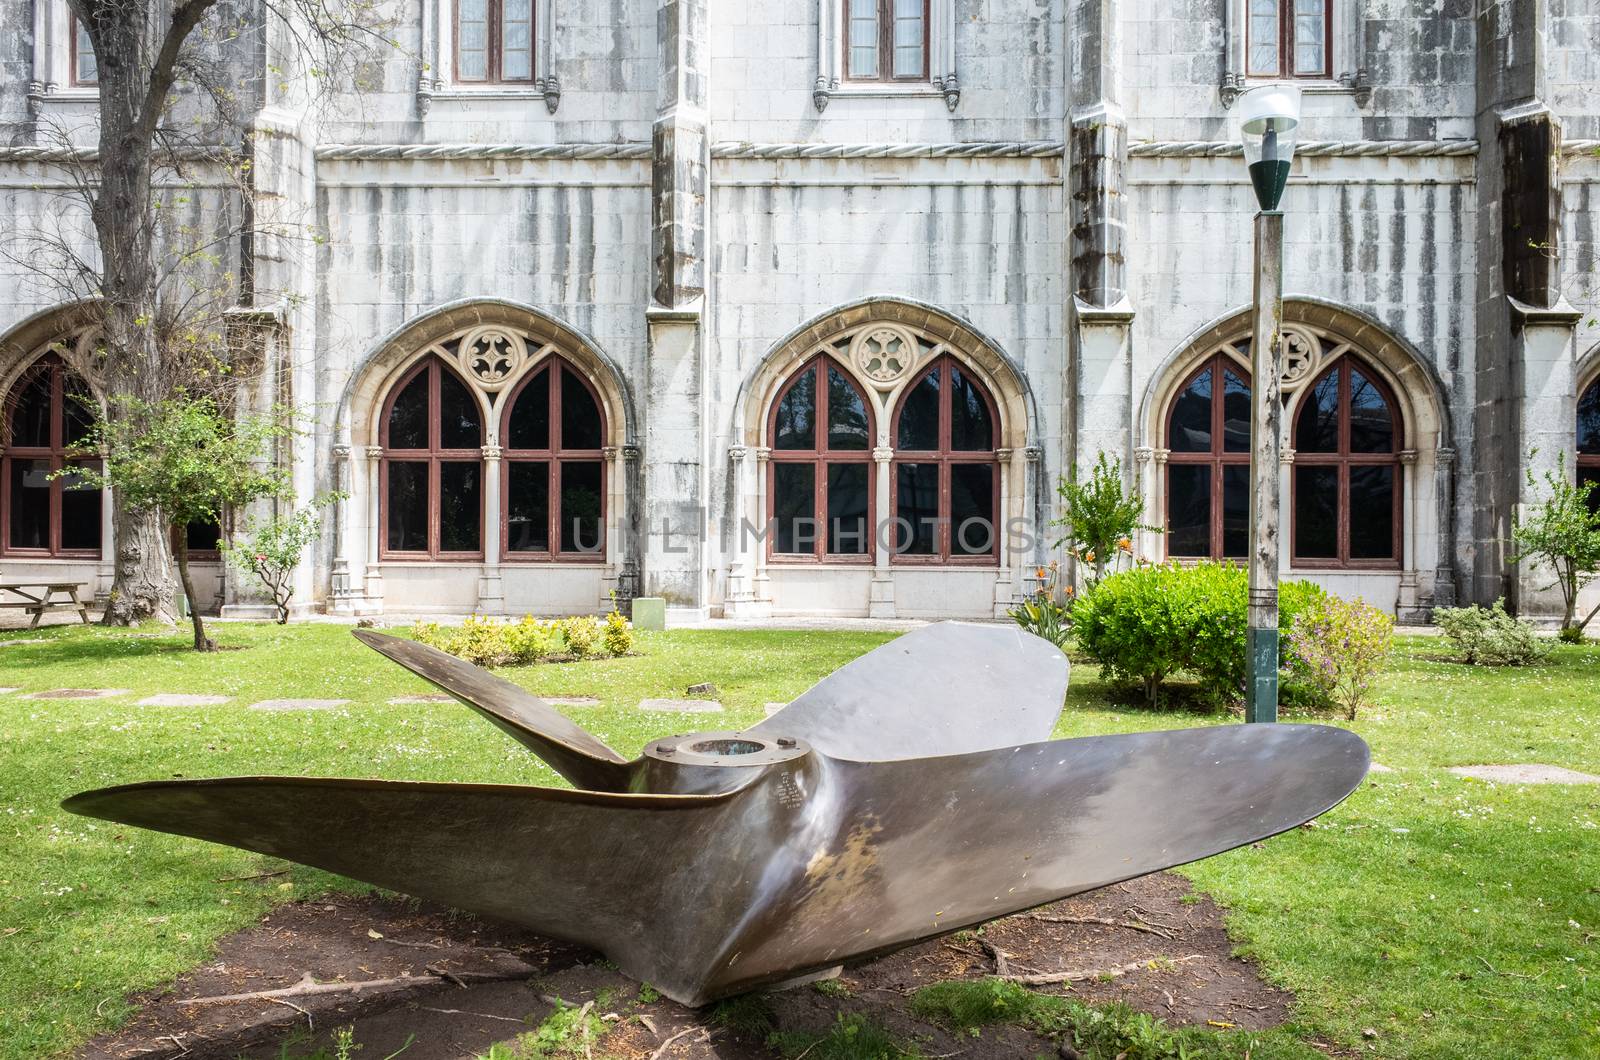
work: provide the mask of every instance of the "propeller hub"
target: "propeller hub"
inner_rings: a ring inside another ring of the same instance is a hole
[[[777,766],[807,757],[812,752],[809,744],[794,737],[761,735],[743,731],[716,731],[680,735],[653,741],[643,749],[645,790],[662,793],[713,793],[741,787],[755,776]]]

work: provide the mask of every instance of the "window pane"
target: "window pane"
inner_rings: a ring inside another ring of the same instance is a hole
[[[45,549],[49,547],[49,460],[12,459],[10,463],[10,547],[20,549]]]
[[[1297,466],[1295,470],[1294,495],[1294,555],[1299,558],[1318,559],[1337,559],[1338,471],[1337,467]]]
[[[1394,559],[1394,465],[1364,467],[1356,466],[1350,467],[1350,559]]]
[[[1215,369],[1208,368],[1181,391],[1174,403],[1170,421],[1169,448],[1172,452],[1211,452],[1212,377]]]
[[[51,446],[51,412],[52,370],[46,366],[40,366],[30,371],[14,391],[15,400],[11,412],[11,425],[10,442],[11,446],[47,448]]]
[[[561,410],[562,426],[561,444],[564,449],[597,450],[602,446],[601,418],[597,403],[585,384],[570,369],[562,368]]]
[[[550,372],[546,369],[540,371],[521,388],[510,411],[506,442],[509,448],[524,450],[547,450],[550,444],[549,403]]]
[[[827,527],[828,531],[827,552],[834,555],[865,555],[870,547],[870,536],[868,526],[868,487],[870,466],[864,463],[828,464],[827,473]]]
[[[1600,381],[1596,381],[1582,394],[1577,407],[1577,452],[1584,454],[1600,455]]]
[[[1394,452],[1394,430],[1389,406],[1379,388],[1362,373],[1352,368],[1350,375],[1350,452]]]
[[[817,534],[815,522],[815,464],[778,462],[773,464],[774,500],[773,514],[777,524],[774,551],[783,554],[808,554],[814,551]]]
[[[565,553],[598,553],[602,550],[601,525],[602,477],[600,462],[596,461],[565,462],[561,465],[560,524],[561,551]]]
[[[481,464],[474,462],[453,461],[440,463],[440,493],[439,504],[441,552],[470,552],[481,550]]]
[[[957,451],[980,451],[993,449],[992,423],[987,403],[976,381],[964,375],[959,369],[952,366],[950,373],[952,407],[951,418],[951,449]]]
[[[1249,521],[1250,477],[1248,465],[1224,465],[1222,471],[1222,556],[1226,558],[1247,558],[1249,554]]]
[[[71,446],[86,437],[96,417],[97,406],[86,383],[74,374],[66,373],[63,379],[64,406],[62,412],[62,441],[64,446]]]
[[[939,468],[937,464],[900,463],[896,465],[896,486],[897,508],[895,524],[895,549],[898,554],[927,555],[937,552],[937,528],[939,489]]]
[[[1168,464],[1168,553],[1176,557],[1205,557],[1211,555],[1211,466],[1202,464]]]
[[[74,79],[79,84],[93,84],[97,82],[97,64],[90,36],[85,26],[74,18],[73,22],[76,36],[76,68],[74,72]]]
[[[488,45],[487,0],[457,0],[459,16],[457,29],[458,51],[457,77],[464,80],[484,80],[487,76],[487,53]]]
[[[64,550],[85,550],[100,551],[102,536],[102,494],[99,489],[88,485],[75,475],[61,478],[61,536],[60,547]],[[198,545],[190,547],[215,549],[217,537],[213,532],[209,545]],[[206,529],[217,531],[217,527],[213,524]]]
[[[816,370],[813,366],[797,378],[780,402],[775,419],[773,448],[783,450],[813,450],[816,446],[815,416],[816,412]]]
[[[836,450],[866,450],[869,446],[868,418],[862,395],[838,369],[830,365],[828,369],[829,393],[828,448]]]
[[[502,11],[502,30],[501,79],[506,80],[531,80],[532,25],[531,0],[504,0]]]
[[[1578,467],[1576,481],[1580,488],[1586,484],[1593,484],[1595,488],[1589,491],[1587,498],[1588,509],[1592,512],[1600,511],[1600,467],[1592,466]]]
[[[388,435],[385,445],[392,449],[424,449],[428,447],[428,369],[424,369],[415,376],[395,399],[391,407],[388,423]]]
[[[924,26],[923,11],[924,0],[895,0],[894,43],[894,77],[921,77],[924,68],[923,55]]]
[[[1281,72],[1279,60],[1279,0],[1249,0],[1247,41],[1247,73],[1251,75],[1277,75]]]
[[[1333,453],[1338,451],[1338,395],[1339,373],[1337,369],[1325,374],[1305,397],[1303,407],[1298,417],[1295,435],[1295,449],[1299,452]]]
[[[1326,75],[1326,0],[1295,0],[1295,75],[1300,76]]]
[[[997,533],[994,505],[994,466],[989,464],[958,464],[951,467],[950,551],[952,555],[989,555],[993,550]]]
[[[1250,447],[1251,419],[1251,398],[1249,385],[1233,371],[1225,368],[1223,372],[1224,382],[1223,409],[1223,447],[1225,452],[1248,452]]]
[[[870,78],[878,76],[878,15],[877,0],[849,0],[849,65],[848,76]]]
[[[899,419],[897,447],[903,450],[924,451],[936,451],[939,447],[939,413],[940,369],[936,367],[914,386],[902,403]]]
[[[216,551],[221,539],[221,528],[217,523],[196,521],[188,524],[185,531],[185,539],[187,547],[190,551]]]
[[[387,477],[387,548],[391,551],[423,552],[428,549],[427,526],[428,465],[424,462],[403,462],[393,461],[388,464]]]
[[[508,463],[507,530],[507,552],[549,552],[549,490],[548,463],[515,460]]]
[[[439,372],[440,382],[440,427],[439,446],[443,449],[479,449],[482,444],[481,413],[479,405],[471,392],[455,375],[440,368]]]

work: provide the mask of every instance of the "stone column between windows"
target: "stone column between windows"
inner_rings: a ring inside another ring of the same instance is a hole
[[[895,602],[895,589],[890,562],[891,544],[895,538],[897,529],[889,522],[892,511],[892,461],[894,450],[887,446],[878,446],[872,452],[875,468],[875,511],[877,526],[873,527],[874,571],[869,590],[868,617],[876,619],[890,619],[896,617]]]
[[[329,613],[340,615],[355,614],[358,597],[351,577],[349,558],[356,542],[351,525],[351,506],[349,495],[352,491],[357,472],[353,459],[352,446],[344,441],[332,446],[333,488],[341,492],[333,506],[333,519],[335,531],[334,552],[331,562]]]
[[[1398,453],[1399,465],[1398,473],[1402,480],[1395,485],[1401,492],[1402,513],[1401,534],[1400,577],[1395,610],[1397,619],[1409,622],[1418,620],[1418,590],[1416,514],[1418,510],[1418,450],[1406,449]],[[1420,620],[1427,621],[1425,613]]]
[[[501,573],[501,541],[500,528],[502,524],[501,471],[502,448],[497,445],[482,446],[484,503],[482,532],[484,549],[484,560],[479,581],[477,610],[484,614],[503,614],[506,606]]]
[[[1280,550],[1279,564],[1280,580],[1288,576],[1293,566],[1294,546],[1294,537],[1296,522],[1294,515],[1292,486],[1294,474],[1295,451],[1289,444],[1290,439],[1282,438],[1280,443],[1279,508],[1280,513],[1279,532]],[[1288,431],[1288,425],[1285,421],[1283,429]]]
[[[1015,587],[1022,585],[1021,572],[1017,568],[1023,550],[1012,540],[1009,532],[1014,516],[1020,514],[1020,506],[1014,502],[1024,493],[1021,487],[1026,471],[1026,459],[1020,450],[1001,448],[995,451],[996,465],[995,472],[999,479],[999,496],[995,512],[996,524],[992,531],[995,536],[998,567],[994,584],[992,617],[1003,620],[1015,602]]]
[[[368,535],[365,581],[365,596],[366,610],[370,613],[382,613],[384,590],[380,554],[382,528],[381,521],[380,490],[381,462],[384,451],[382,446],[366,446],[367,468],[366,506]]]
[[[765,505],[771,468],[769,447],[755,447],[754,486],[751,511],[755,514],[751,524],[759,531],[753,534],[749,546],[753,553],[751,588],[752,607],[760,617],[770,616],[773,604],[769,572],[767,568],[767,533],[769,529]]]

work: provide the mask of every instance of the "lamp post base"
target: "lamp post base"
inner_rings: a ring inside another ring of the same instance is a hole
[[[1279,652],[1279,631],[1275,628],[1260,628],[1252,626],[1247,629],[1247,653],[1248,669],[1246,693],[1246,723],[1258,722],[1272,723],[1277,721]]]

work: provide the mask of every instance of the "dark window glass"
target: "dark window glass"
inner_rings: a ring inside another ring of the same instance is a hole
[[[1330,559],[1338,556],[1338,513],[1339,469],[1335,466],[1295,466],[1294,507],[1295,526],[1294,553],[1296,557],[1312,559]]]
[[[774,462],[771,466],[774,484],[774,517],[777,524],[774,551],[785,554],[805,554],[814,552],[818,529],[815,525],[815,464]]]
[[[1394,450],[1393,423],[1389,406],[1380,389],[1361,372],[1350,369],[1350,451],[1365,453],[1386,453]]]
[[[1324,375],[1306,396],[1298,418],[1295,436],[1295,449],[1300,452],[1330,453],[1337,452],[1339,447],[1338,406],[1339,372],[1335,369]]]
[[[50,517],[50,489],[49,484],[50,460],[14,459],[10,460],[10,547],[21,549],[48,549],[50,545],[49,535]]]
[[[810,450],[816,448],[816,371],[814,367],[807,370],[796,379],[779,403],[774,426],[774,448],[782,450]]]
[[[102,537],[102,494],[100,490],[86,484],[77,475],[68,475],[59,480],[61,484],[61,549],[66,550],[100,550]],[[209,546],[199,546],[215,550],[217,537],[213,533]],[[219,529],[213,524],[209,528],[214,531]]]
[[[1349,477],[1350,559],[1394,559],[1394,467],[1390,465],[1376,466],[1351,466]]]
[[[476,400],[464,384],[450,372],[440,368],[440,448],[449,450],[476,449],[482,447],[482,433],[480,411]]]
[[[428,436],[428,384],[429,368],[424,368],[405,387],[395,399],[391,408],[388,423],[387,447],[394,449],[425,449],[429,447]]]
[[[1579,468],[1576,480],[1580,487],[1586,484],[1593,484],[1594,488],[1589,491],[1587,498],[1587,504],[1590,512],[1600,512],[1600,466],[1584,466]]]
[[[925,452],[939,450],[940,392],[940,369],[936,367],[921,379],[905,397],[899,413],[897,447],[902,450]]]
[[[1211,555],[1211,466],[1207,464],[1168,464],[1168,555],[1180,557],[1203,557]]]
[[[832,555],[863,555],[867,553],[871,540],[868,525],[868,502],[869,464],[857,462],[827,465],[827,552]]]
[[[1586,389],[1580,398],[1577,408],[1577,450],[1580,454],[1591,455],[1600,455],[1600,379]]]
[[[829,383],[829,406],[828,447],[833,450],[866,450],[870,445],[867,411],[861,394],[838,369],[830,365],[827,370]]]
[[[1208,368],[1185,387],[1174,402],[1170,422],[1169,447],[1172,452],[1210,452],[1212,447],[1211,435],[1212,417],[1212,368]]]
[[[11,445],[17,447],[47,448],[51,446],[52,369],[42,364],[32,370],[14,394],[11,423]]]
[[[549,486],[548,465],[544,462],[513,461],[508,464],[507,525],[507,552],[549,552]]]
[[[1222,556],[1229,558],[1247,558],[1249,551],[1249,468],[1247,464],[1231,464],[1222,466]]]
[[[1251,398],[1249,385],[1232,370],[1223,369],[1223,447],[1225,452],[1249,452],[1251,427]]]
[[[583,381],[572,370],[562,367],[561,411],[562,429],[561,445],[564,449],[597,450],[601,448],[601,417],[596,401]]]
[[[416,461],[389,461],[388,466],[387,503],[387,546],[390,551],[407,552],[424,552],[428,550],[428,463]]]
[[[990,464],[952,464],[950,469],[951,481],[951,497],[950,550],[952,554],[972,556],[987,555],[993,551],[997,536],[994,506],[994,466]]]
[[[68,376],[63,382],[64,399],[63,416],[63,446],[70,446],[81,441],[88,435],[95,419],[97,406],[87,386],[75,376]]]
[[[572,461],[561,464],[560,527],[561,552],[566,553],[599,553],[602,546],[600,523],[602,478],[601,465],[598,461]]]
[[[937,551],[937,521],[939,513],[939,466],[934,464],[900,463],[896,465],[897,517],[895,525],[896,551],[902,554],[929,555]]]
[[[191,551],[214,551],[218,549],[221,538],[221,528],[217,523],[196,521],[188,524],[185,529],[186,547]]]
[[[958,368],[951,366],[950,374],[952,405],[951,418],[951,450],[967,452],[993,449],[992,425],[987,403],[977,384],[968,378]]]
[[[549,397],[550,375],[548,369],[541,369],[521,388],[510,411],[507,439],[508,448],[526,450],[547,450],[550,446],[550,420]]]
[[[481,489],[481,465],[476,462],[447,461],[439,463],[440,489],[440,552],[473,552],[481,549],[481,526],[482,512]]]

